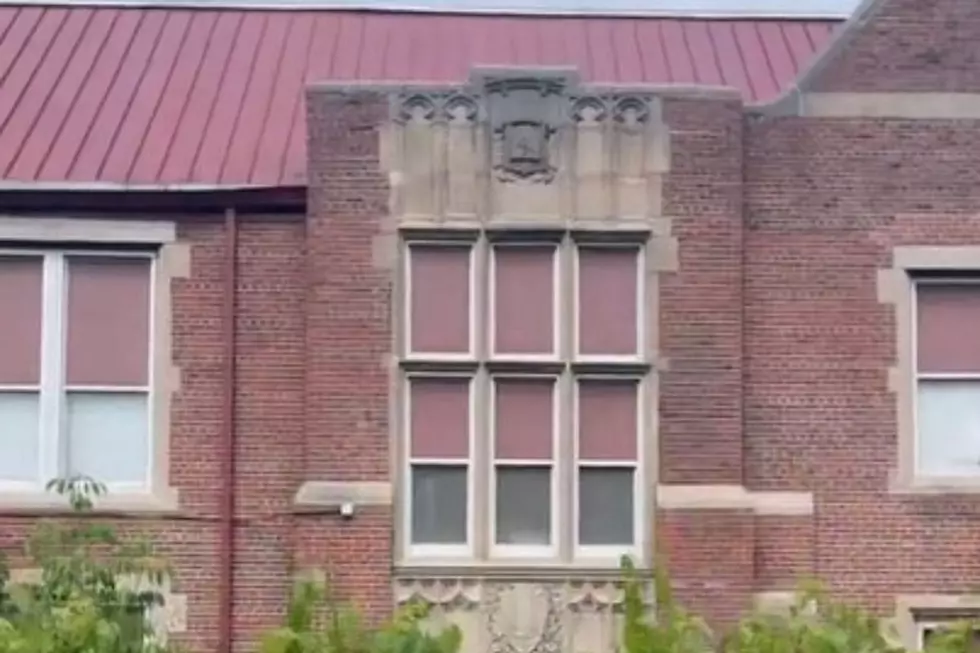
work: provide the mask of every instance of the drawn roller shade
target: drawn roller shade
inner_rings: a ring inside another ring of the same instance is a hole
[[[545,355],[553,354],[555,349],[554,336],[554,265],[556,248],[552,246],[509,245],[494,247],[494,348],[496,354]]]
[[[579,247],[578,296],[579,354],[591,356],[617,356],[636,355],[638,351],[638,271],[639,249],[632,247],[587,247]]]
[[[409,247],[410,275],[409,280],[410,288],[409,319],[410,329],[409,351],[418,354],[464,354],[470,351],[470,247],[455,245],[413,245]]]

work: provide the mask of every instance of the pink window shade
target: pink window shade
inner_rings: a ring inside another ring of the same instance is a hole
[[[579,434],[579,459],[589,461],[633,461],[637,460],[638,422],[638,382],[631,380],[580,380],[578,386]]]
[[[980,372],[980,284],[918,284],[916,289],[917,301],[917,364],[919,373],[949,373]]]
[[[494,290],[495,352],[506,354],[550,354],[554,352],[554,262],[555,248],[551,246],[510,246],[494,248]]]
[[[415,458],[444,459],[464,459],[468,457],[469,445],[469,378],[414,378],[409,381],[410,399],[411,456]]]
[[[470,349],[469,307],[470,303],[470,248],[454,246],[417,246],[411,246],[410,255],[410,344],[411,351],[419,353],[467,353]]]
[[[637,355],[638,275],[638,250],[634,248],[579,248],[579,287],[578,291],[579,353],[589,355]]]
[[[68,385],[143,386],[148,385],[151,263],[148,258],[102,257],[70,257],[68,261],[67,275],[68,283],[66,376]]]
[[[500,460],[550,460],[553,454],[554,424],[554,393],[555,381],[551,379],[496,379],[495,384],[495,459]]]
[[[0,257],[0,384],[19,385],[37,385],[40,380],[43,275],[43,261],[41,257]]]

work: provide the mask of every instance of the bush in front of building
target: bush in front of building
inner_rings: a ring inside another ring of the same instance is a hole
[[[33,577],[14,581],[7,565],[0,562],[0,653],[173,653],[174,647],[158,640],[151,624],[150,614],[153,609],[163,605],[164,599],[159,590],[169,575],[165,561],[155,556],[149,541],[123,539],[109,526],[95,522],[87,515],[96,499],[105,493],[105,487],[91,479],[81,477],[50,482],[48,489],[65,497],[73,513],[69,518],[41,522],[26,544],[26,552]]]

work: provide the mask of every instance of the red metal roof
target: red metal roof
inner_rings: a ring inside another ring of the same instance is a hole
[[[800,69],[828,39],[836,23],[815,21],[756,21],[478,16],[322,11],[223,10],[0,6],[0,181],[129,184],[290,185],[305,183],[304,83],[324,80],[463,81],[473,65],[575,65],[588,81],[731,85],[742,91],[748,101],[768,100],[792,81]]]

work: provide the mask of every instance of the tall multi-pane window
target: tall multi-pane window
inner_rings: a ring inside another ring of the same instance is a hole
[[[37,491],[51,478],[76,475],[92,476],[115,490],[145,490],[150,482],[151,308],[153,258],[143,253],[76,252],[0,250],[0,390],[0,487],[10,490]]]
[[[916,406],[916,473],[925,477],[975,477],[980,475],[980,340],[977,336],[976,324],[980,324],[980,279],[920,278],[915,282]]]
[[[645,393],[648,360],[645,343],[643,239],[595,238],[581,241],[565,233],[538,234],[474,233],[404,241],[404,308],[401,323],[404,485],[404,537],[407,556],[506,559],[616,559],[639,550],[644,502],[642,490]]]

